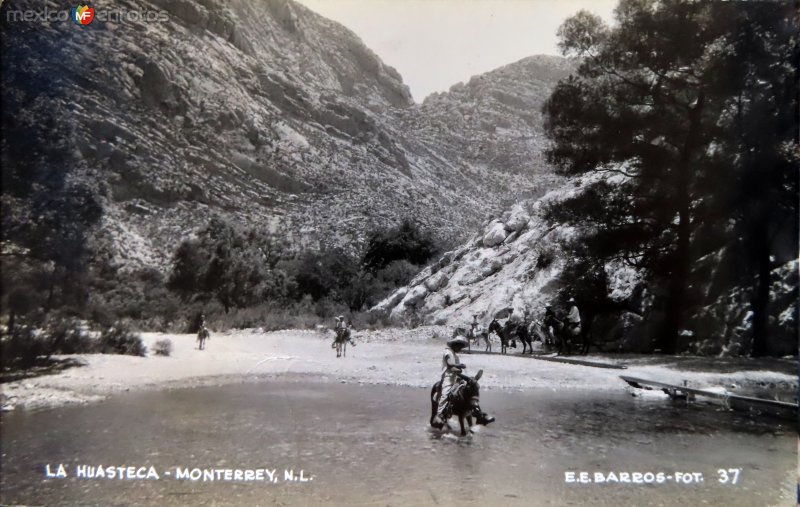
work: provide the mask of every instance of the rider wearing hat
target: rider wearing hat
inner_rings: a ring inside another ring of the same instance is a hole
[[[342,335],[347,329],[346,323],[343,316],[339,316],[335,318],[336,323],[334,327],[335,337],[331,347],[335,348],[337,340],[341,339]]]
[[[469,339],[473,340],[477,340],[478,331],[479,333],[480,324],[478,320],[478,314],[473,314],[473,320],[470,324],[470,328]]]
[[[337,340],[348,341],[352,346],[356,346],[352,339],[351,328],[351,324],[346,321],[344,316],[340,315],[341,316],[336,317],[336,323],[334,327],[335,334],[335,338],[331,348],[335,348],[336,342]]]
[[[581,323],[580,315],[575,300],[572,296],[569,300],[570,309],[568,314],[566,318],[567,323],[571,331],[575,333],[579,330]]]
[[[335,331],[337,335],[338,335],[343,332],[347,329],[347,325],[343,316],[339,315],[341,316],[336,317]]]
[[[555,324],[556,317],[555,313],[551,304],[547,304],[545,307],[545,313],[542,322],[544,327],[544,331],[546,335],[546,344],[553,344],[555,340],[552,329]]]
[[[448,340],[442,359],[442,384],[441,393],[439,398],[437,414],[433,421],[433,426],[440,428],[445,424],[446,419],[444,415],[449,405],[449,395],[454,385],[460,381],[458,376],[465,367],[467,366],[461,363],[457,355],[462,349],[468,345],[467,340],[460,335]]]

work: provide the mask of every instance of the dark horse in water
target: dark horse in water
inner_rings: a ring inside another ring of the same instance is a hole
[[[511,348],[516,348],[516,340],[517,338],[523,343],[523,354],[527,351],[532,354],[533,352],[532,344],[533,338],[526,324],[507,321],[505,325],[501,325],[497,319],[493,319],[489,327],[489,332],[494,332],[500,337],[501,343],[501,353],[505,354],[510,341]]]
[[[450,400],[449,407],[444,414],[445,423],[453,414],[458,416],[462,437],[467,434],[464,422],[467,421],[470,428],[474,416],[477,424],[487,425],[496,419],[482,411],[479,402],[479,387],[478,380],[482,377],[483,370],[479,370],[474,378],[463,374],[459,374],[461,382],[453,387],[450,393]],[[431,405],[432,409],[430,421],[432,427],[438,408],[438,402],[441,392],[442,382],[438,381],[431,389]]]

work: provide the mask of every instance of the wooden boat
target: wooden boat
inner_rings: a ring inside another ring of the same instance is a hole
[[[698,396],[719,400],[727,407],[734,410],[745,411],[752,413],[772,415],[777,417],[797,419],[798,409],[798,404],[768,399],[743,396],[726,391],[722,392],[706,389],[701,389],[664,383],[640,378],[625,376],[619,377],[633,387],[648,390],[660,389],[674,399],[685,399],[692,402]]]
[[[504,357],[511,357],[526,358],[552,362],[608,369],[627,369],[627,366],[618,364],[608,363],[602,363],[585,360],[562,357],[554,357],[548,356],[536,352],[532,354],[511,353]],[[470,355],[500,355],[496,352],[488,352],[476,350],[464,350],[459,354]]]

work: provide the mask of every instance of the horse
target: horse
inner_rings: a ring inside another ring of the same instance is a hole
[[[481,338],[484,340],[485,348],[485,352],[491,352],[492,348],[490,339],[489,338],[489,332],[481,328],[476,329],[470,329],[467,336],[469,341],[473,341],[477,344],[479,339]],[[471,351],[471,345],[470,348]]]
[[[495,317],[491,322],[489,326],[488,332],[497,334],[501,342],[501,354],[506,354],[509,342],[511,342],[511,347],[516,349],[516,341],[514,338],[515,335],[512,328],[513,324],[510,327],[508,321],[505,326],[501,325]]]
[[[204,345],[205,341],[210,339],[210,334],[207,328],[203,326],[199,330],[197,336],[198,346],[199,350],[204,350]]]
[[[516,344],[514,337],[518,338],[523,345],[522,355],[527,352],[533,355],[533,349],[532,344],[533,340],[527,324],[516,322],[509,320],[502,328],[508,339],[512,341],[512,347],[515,348]]]
[[[489,339],[489,332],[481,329],[476,331],[473,327],[469,329],[462,327],[457,327],[454,331],[452,337],[453,339],[457,336],[463,336],[467,339],[468,345],[468,350],[471,350],[471,346],[473,342],[477,345],[480,338],[483,338],[485,346],[485,352],[491,352],[491,343]]]
[[[474,378],[463,374],[458,375],[461,382],[452,388],[450,393],[449,406],[443,415],[448,428],[447,420],[453,415],[458,415],[462,437],[467,435],[464,423],[465,419],[471,429],[473,417],[475,417],[477,424],[487,425],[496,419],[482,411],[479,402],[479,386],[478,381],[484,372],[480,369]],[[441,395],[442,381],[440,380],[433,385],[430,395],[432,411],[430,421],[432,427],[437,412],[439,398]]]
[[[583,355],[587,354],[591,343],[591,336],[588,328],[582,325],[574,326],[567,325],[564,321],[551,315],[544,323],[545,327],[552,327],[558,349],[556,355],[562,355],[565,351],[567,356],[572,354],[571,348],[573,344],[578,345],[579,354]]]
[[[352,341],[349,329],[341,331],[335,331],[336,334],[335,339],[330,348],[335,348],[337,353],[337,358],[342,357],[346,357],[346,349],[348,341],[354,346],[356,345]]]
[[[529,326],[529,334],[533,337],[533,341],[540,341],[546,350],[555,345],[555,341],[553,336],[546,328],[542,320],[534,319]]]

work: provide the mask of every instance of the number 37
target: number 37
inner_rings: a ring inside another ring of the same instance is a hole
[[[737,484],[741,468],[732,468],[730,469],[717,469],[718,477],[718,481],[722,484]]]

